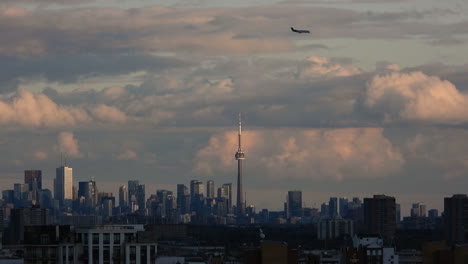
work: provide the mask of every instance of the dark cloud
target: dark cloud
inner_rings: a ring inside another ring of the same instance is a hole
[[[158,72],[170,68],[179,67],[183,65],[188,66],[192,63],[172,57],[163,57],[143,55],[76,55],[74,56],[70,55],[68,56],[48,56],[21,58],[15,57],[0,57],[0,66],[3,70],[0,73],[0,90],[3,92],[10,92],[18,83],[18,78],[35,78],[42,77],[51,82],[74,83],[80,78],[85,78],[103,76],[109,76],[125,74],[140,71]]]

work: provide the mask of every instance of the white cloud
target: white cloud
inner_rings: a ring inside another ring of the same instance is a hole
[[[58,105],[45,95],[43,94],[37,94],[23,90],[19,90],[10,100],[0,101],[0,124],[13,124],[31,127],[58,127],[74,125],[80,122],[84,122],[89,120],[89,116],[84,110],[72,107],[66,107]]]
[[[348,128],[346,129],[306,129],[269,131],[263,130],[249,131],[243,134],[243,143],[246,149],[246,166],[251,166],[250,170],[255,170],[255,174],[277,179],[281,179],[290,177],[294,178],[315,179],[330,179],[341,180],[351,178],[379,178],[397,172],[405,162],[403,157],[398,150],[393,147],[390,141],[383,136],[383,128]],[[228,132],[221,134],[215,135],[210,138],[208,145],[197,153],[194,164],[194,172],[201,175],[215,175],[219,173],[233,172],[236,168],[233,153],[236,148],[237,133]]]
[[[324,57],[312,56],[307,59],[307,61],[300,69],[300,74],[299,72],[300,77],[305,78],[309,77],[322,76],[334,77],[336,76],[341,77],[350,76],[363,73],[363,70],[353,65],[345,65],[334,63],[328,58]]]
[[[91,111],[96,118],[102,122],[120,123],[124,123],[128,120],[126,114],[114,107],[109,106],[101,104],[93,108]]]
[[[376,76],[368,83],[365,98],[365,105],[370,111],[383,115],[384,121],[397,121],[401,120],[412,121],[420,121],[432,123],[451,124],[458,124],[468,122],[468,97],[459,91],[452,83],[433,76],[428,76],[420,72],[406,73],[393,73],[386,75]]]
[[[78,141],[74,136],[75,135],[71,132],[63,132],[58,135],[56,150],[57,149],[61,154],[63,154],[67,157],[76,158],[80,158],[84,155],[80,152],[79,148]]]

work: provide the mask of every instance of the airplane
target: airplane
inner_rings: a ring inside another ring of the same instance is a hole
[[[294,29],[292,26],[291,29],[293,32],[300,33],[300,34],[303,33],[310,33],[310,31],[308,30],[300,30]]]

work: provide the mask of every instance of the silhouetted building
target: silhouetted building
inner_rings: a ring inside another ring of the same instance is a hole
[[[129,198],[128,194],[128,190],[127,186],[124,185],[119,187],[119,205],[121,213],[126,212],[128,207]]]
[[[95,213],[95,209],[97,204],[98,204],[98,192],[97,188],[96,183],[95,181],[89,180],[90,181],[80,182],[78,184],[79,187],[78,192],[78,199],[82,198],[83,203],[81,204],[81,208],[83,212],[87,214],[91,214]]]
[[[139,182],[138,180],[129,180],[128,183],[128,190],[129,208],[130,206],[134,207],[135,204],[137,204],[137,194],[138,190]],[[132,212],[134,208],[131,209]]]
[[[102,197],[101,198],[102,212],[102,216],[105,217],[109,217],[113,216],[113,213],[115,205],[115,197],[108,196],[104,196]]]
[[[344,219],[340,217],[335,218],[330,218],[322,219],[318,222],[317,227],[317,236],[319,240],[325,240],[338,238],[345,235],[352,237],[354,234],[354,230],[353,221],[348,219]]]
[[[346,218],[348,217],[348,204],[349,202],[347,198],[345,197],[340,197],[339,199],[339,203],[338,207],[339,209],[338,213],[341,217]]]
[[[396,213],[395,198],[390,196],[382,195],[374,195],[373,198],[364,198],[364,222],[366,230],[369,234],[376,234],[381,235],[384,239],[385,243],[390,243],[394,237],[396,229]]]
[[[137,190],[136,197],[138,205],[140,211],[144,211],[146,208],[146,202],[145,189],[145,185],[143,184],[139,185],[138,184]]]
[[[383,241],[380,237],[368,236],[370,237],[358,237],[356,234],[353,238],[353,247],[344,247],[342,250],[342,260],[338,263],[349,264],[359,263],[374,264],[395,264],[402,263],[399,260],[399,256],[395,253],[395,249],[391,247],[385,247]]]
[[[337,217],[339,215],[338,212],[338,201],[337,197],[331,197],[329,201],[328,207],[329,217],[332,218]]]
[[[287,218],[294,217],[302,217],[303,213],[302,212],[302,192],[297,190],[293,191],[288,191],[287,202]]]
[[[180,214],[186,214],[190,212],[190,195],[187,186],[183,184],[178,184],[177,187],[177,207]]]
[[[450,197],[444,198],[444,222],[446,239],[451,242],[462,243],[468,243],[468,199],[467,195],[463,194],[457,194]]]
[[[436,218],[439,217],[439,213],[437,209],[432,209],[428,211],[428,217],[432,219],[432,218]]]
[[[30,208],[15,208],[11,209],[11,219],[8,234],[9,240],[8,238],[9,244],[22,244],[24,241],[24,234],[25,226],[40,226],[49,224],[48,209],[35,207]]]
[[[218,198],[226,198],[228,204],[227,205],[228,212],[231,212],[232,204],[232,184],[230,183],[225,183],[219,188],[218,189],[218,195],[217,193]]]
[[[24,173],[24,182],[29,185],[29,191],[40,189],[42,189],[42,171],[40,170],[25,170]]]

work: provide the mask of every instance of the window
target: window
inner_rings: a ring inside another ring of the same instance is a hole
[[[49,244],[49,236],[46,234],[41,234],[40,237],[40,243],[41,245],[45,245]]]
[[[105,244],[109,244],[110,242],[110,233],[104,233],[103,236],[103,243]]]
[[[120,244],[120,234],[119,233],[115,233],[113,234],[114,238],[114,244]]]

